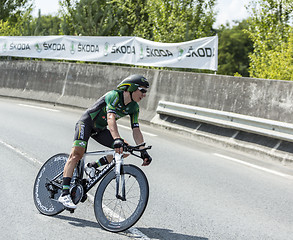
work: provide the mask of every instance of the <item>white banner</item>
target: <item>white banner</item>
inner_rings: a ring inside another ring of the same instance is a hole
[[[0,56],[9,56],[34,58],[57,59],[84,61],[119,63],[135,65],[161,67],[184,68],[207,69],[217,71],[218,57],[218,36],[203,38],[187,42],[175,43],[165,43],[155,42],[136,37],[106,37],[66,36],[20,36],[16,37],[4,36],[0,36]]]

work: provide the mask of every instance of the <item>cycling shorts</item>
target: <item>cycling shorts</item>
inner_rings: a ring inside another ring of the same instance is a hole
[[[75,133],[74,138],[73,147],[77,146],[82,147],[86,149],[87,147],[88,141],[91,136],[94,140],[103,145],[110,148],[113,148],[113,144],[114,140],[110,132],[107,128],[101,129],[94,129],[93,127],[93,123],[91,118],[89,115],[85,114],[77,123],[75,127]]]

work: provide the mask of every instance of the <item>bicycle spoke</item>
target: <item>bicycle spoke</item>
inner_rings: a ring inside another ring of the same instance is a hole
[[[125,200],[120,199],[116,197],[116,177],[115,172],[108,174],[101,182],[97,190],[95,198],[95,214],[97,219],[103,228],[114,232],[123,231],[130,227],[139,219],[143,212],[146,206],[148,199],[148,184],[145,176],[140,169],[131,165],[124,165],[125,187],[125,192],[126,196]],[[118,193],[121,197],[122,190],[121,183]]]
[[[122,219],[126,219],[129,215],[131,215],[133,211],[133,205],[135,208],[136,206],[134,202],[130,202],[132,206],[131,208],[128,204],[128,201],[122,201],[116,198],[115,194],[114,193],[115,188],[113,188],[113,186],[112,181],[109,185],[113,192],[110,191],[110,190],[103,194],[107,197],[104,198],[104,204],[107,208],[111,209],[114,214],[112,214],[112,216],[109,216],[109,220],[113,222],[118,222],[122,220]],[[108,194],[113,194],[109,196],[115,196],[114,198],[112,197],[108,198]],[[127,211],[126,212],[125,206],[127,207]],[[114,216],[115,214],[115,217],[112,217]]]

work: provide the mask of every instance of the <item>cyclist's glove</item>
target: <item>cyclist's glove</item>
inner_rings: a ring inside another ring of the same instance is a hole
[[[113,145],[114,149],[117,148],[119,148],[124,147],[124,143],[123,139],[119,138],[117,138],[116,140],[115,138]]]
[[[143,159],[143,163],[142,166],[147,166],[151,163],[152,159],[152,157],[148,154],[146,150],[143,150],[141,153],[141,158]]]

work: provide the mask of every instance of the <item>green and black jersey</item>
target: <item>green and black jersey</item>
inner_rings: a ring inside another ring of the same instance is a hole
[[[73,146],[77,146],[87,148],[88,139],[91,137],[100,143],[104,145],[109,147],[113,147],[112,145],[114,140],[109,130],[105,127],[109,124],[107,124],[107,113],[115,113],[116,120],[127,115],[131,116],[130,117],[131,123],[131,127],[134,128],[139,127],[138,121],[139,109],[139,105],[134,101],[133,101],[126,105],[124,103],[123,91],[118,90],[114,90],[107,93],[96,102],[93,106],[86,110],[86,111],[76,125],[74,140]]]
[[[107,125],[107,113],[116,113],[116,120],[127,115],[131,116],[130,117],[131,123],[131,127],[134,128],[140,126],[138,125],[139,105],[134,101],[133,101],[126,105],[124,103],[123,91],[117,90],[112,90],[99,99],[93,106],[86,111],[87,114],[89,114],[93,122],[93,129],[104,129]]]

